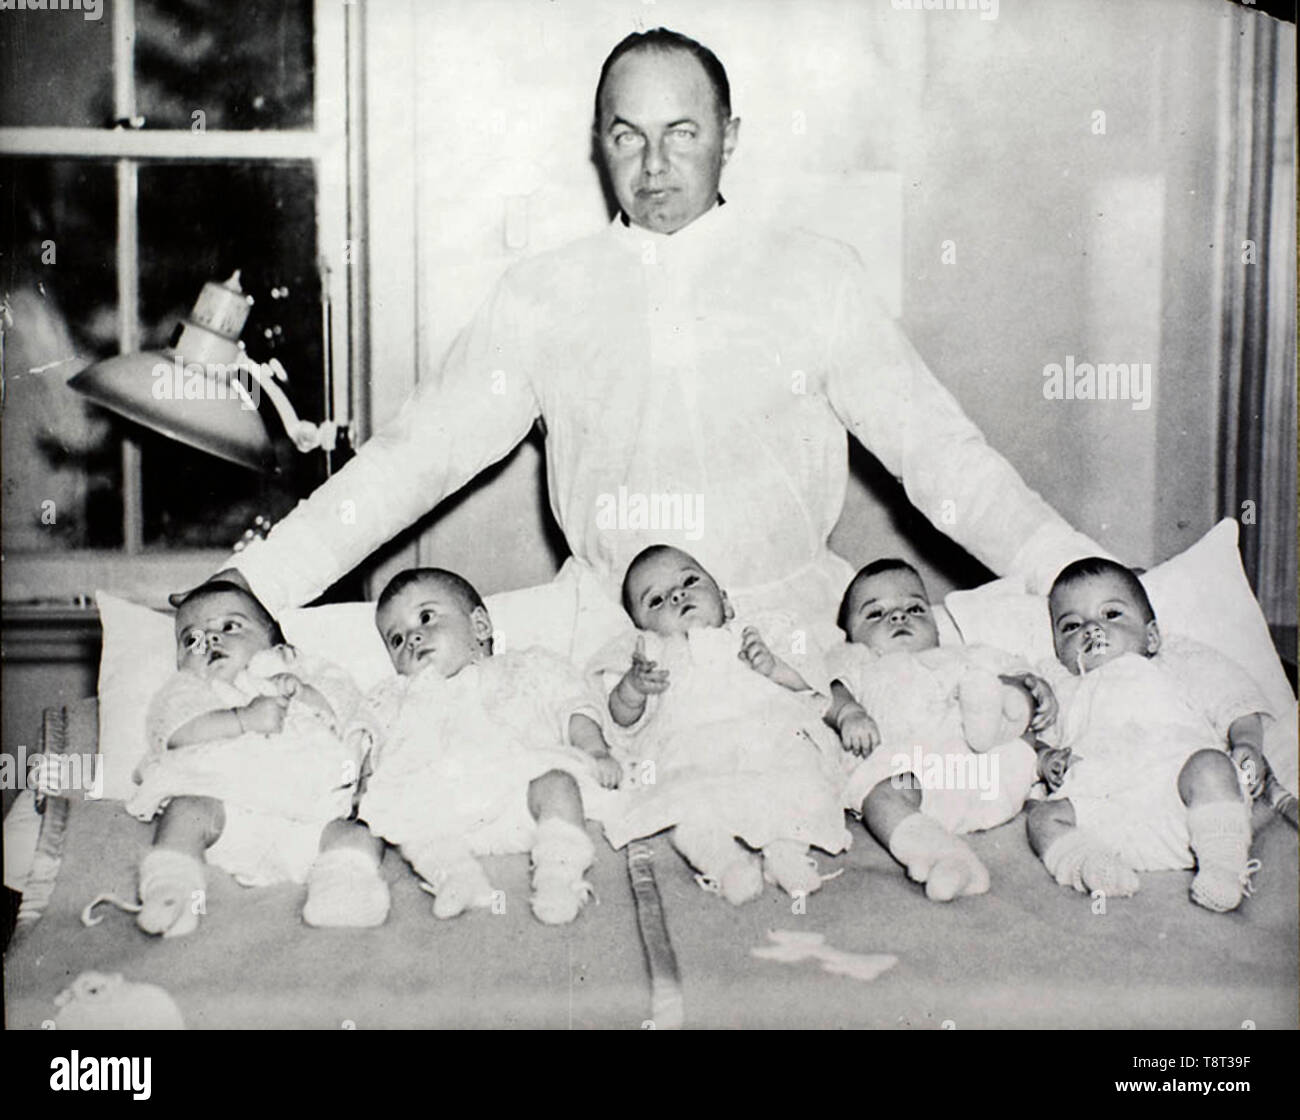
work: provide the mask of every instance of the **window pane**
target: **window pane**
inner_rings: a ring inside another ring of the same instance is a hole
[[[103,4],[98,19],[85,19],[92,11],[11,10],[0,15],[0,126],[59,126],[103,128],[112,118],[112,20],[108,2]]]
[[[193,128],[201,120],[204,129],[296,129],[312,127],[313,55],[312,0],[282,0],[276,4],[258,0],[137,0],[136,80],[138,110],[149,128]]]
[[[276,356],[290,374],[286,390],[300,417],[321,422],[325,406],[320,278],[316,250],[316,192],[314,171],[308,162],[142,165],[139,175],[140,255],[140,313],[143,348],[156,349],[172,343],[179,320],[188,315],[206,280],[223,281],[238,268],[243,289],[255,299],[242,338],[251,357],[262,362]],[[282,474],[262,476],[166,439],[147,439],[143,448],[145,543],[151,545],[229,547],[259,514],[277,520],[323,478],[324,454],[294,451],[268,397],[262,396],[260,412],[276,444]]]
[[[116,421],[66,387],[66,380],[90,362],[117,352],[116,245],[116,190],[114,166],[101,162],[4,157],[0,161],[0,291],[5,303],[2,322],[4,351],[3,520],[5,549],[15,551],[76,547],[121,547],[120,455]],[[20,13],[6,13],[6,23]],[[24,17],[51,13],[23,12]]]

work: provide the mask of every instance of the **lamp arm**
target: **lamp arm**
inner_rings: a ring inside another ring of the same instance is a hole
[[[300,418],[286,394],[276,382],[277,377],[281,380],[287,380],[287,374],[280,362],[273,358],[269,363],[259,364],[253,360],[242,350],[237,365],[252,375],[270,398],[285,429],[299,451],[305,452],[320,447],[327,451],[333,451],[336,443],[337,427],[331,420],[318,425]]]

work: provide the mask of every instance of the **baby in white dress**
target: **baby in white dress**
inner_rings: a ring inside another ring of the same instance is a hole
[[[1068,566],[1055,580],[1049,599],[1057,661],[1050,667],[1061,704],[1060,743],[1077,753],[1056,796],[1035,806],[1027,819],[1030,843],[1056,881],[1081,891],[1126,896],[1139,889],[1137,871],[1196,868],[1190,898],[1200,905],[1220,913],[1237,908],[1256,865],[1250,858],[1250,796],[1259,793],[1268,772],[1262,754],[1262,721],[1268,707],[1254,684],[1236,664],[1197,642],[1162,637],[1144,587],[1131,571],[1111,561],[1091,557]]]
[[[362,814],[376,833],[398,846],[434,897],[434,915],[449,919],[470,908],[493,906],[497,896],[477,856],[530,852],[533,864],[531,909],[547,925],[573,921],[591,891],[583,876],[595,857],[584,823],[622,778],[619,764],[611,757],[601,729],[599,701],[579,673],[564,660],[540,647],[493,656],[492,622],[481,598],[469,582],[452,572],[431,568],[402,571],[386,586],[377,603],[376,623],[398,676],[370,693],[353,730],[372,751],[361,803]]]
[[[937,627],[919,573],[902,559],[885,558],[861,568],[846,590],[838,620],[849,642],[827,654],[832,701],[827,721],[839,731],[846,751],[843,806],[861,815],[867,828],[926,890],[927,897],[940,902],[989,890],[987,869],[959,834],[993,828],[1013,818],[1057,752],[1036,752],[1031,731],[1045,724],[1052,714],[1051,690],[1013,656],[984,646],[940,647]],[[1041,716],[1033,712],[1035,702],[1045,707]]]
[[[628,568],[623,587],[624,607],[638,629],[600,652],[590,666],[608,688],[608,711],[617,727],[629,729],[619,746],[636,755],[622,813],[605,819],[606,836],[615,847],[672,826],[672,844],[701,874],[701,882],[737,905],[761,894],[765,875],[790,894],[807,894],[822,886],[809,846],[836,854],[849,842],[838,797],[838,747],[822,722],[827,698],[812,692],[800,673],[774,654],[757,627],[736,622],[727,597],[710,574],[685,552],[658,544],[641,552]],[[787,639],[776,648],[792,648]]]
[[[150,748],[135,773],[138,785],[125,808],[141,820],[159,819],[153,847],[140,866],[138,923],[145,931],[173,937],[192,932],[204,910],[205,860],[228,871],[245,886],[308,881],[308,895],[303,915],[309,925],[375,926],[387,917],[388,890],[378,871],[381,848],[363,825],[348,819],[359,774],[360,756],[343,742],[343,727],[362,697],[351,681],[338,667],[304,657],[287,645],[277,623],[250,592],[230,582],[209,582],[192,591],[179,605],[176,621],[178,671],[153,699],[146,720]]]

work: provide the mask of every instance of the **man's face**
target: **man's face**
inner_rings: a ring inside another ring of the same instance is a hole
[[[450,678],[467,665],[488,655],[484,644],[492,634],[492,627],[485,608],[469,611],[461,598],[435,581],[426,581],[407,586],[378,612],[376,623],[393,665],[399,676],[414,676],[429,667],[445,678]]]
[[[916,652],[937,647],[939,643],[937,627],[921,579],[906,569],[892,569],[858,580],[851,592],[849,610],[846,623],[849,640],[882,654],[899,651]]]
[[[196,673],[205,679],[229,682],[246,667],[254,654],[271,648],[272,642],[269,631],[259,612],[244,596],[234,592],[217,592],[192,598],[179,609],[176,620],[177,668]]]
[[[1097,575],[1082,578],[1054,589],[1049,598],[1055,650],[1059,661],[1076,675],[1090,671],[1126,653],[1135,653],[1148,658],[1158,651],[1160,639],[1156,623],[1145,619],[1143,610],[1124,581],[1113,576]]]
[[[708,210],[716,201],[721,170],[736,144],[739,120],[721,121],[714,90],[701,64],[686,51],[633,51],[620,57],[607,74],[599,108],[598,139],[612,187],[625,214],[636,225],[661,233],[674,233]]]
[[[639,562],[628,580],[628,595],[633,620],[637,628],[667,636],[685,635],[691,629],[720,627],[728,618],[727,598],[712,577],[689,555],[674,549]]]

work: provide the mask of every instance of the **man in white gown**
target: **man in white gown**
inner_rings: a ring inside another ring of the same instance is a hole
[[[601,642],[614,622],[620,580],[630,559],[647,544],[665,541],[697,555],[746,611],[778,608],[829,621],[852,571],[826,544],[844,503],[850,431],[897,477],[916,506],[995,572],[1021,574],[1040,591],[1069,560],[1104,551],[1069,527],[988,444],[870,295],[863,263],[846,245],[799,231],[764,227],[717,194],[721,173],[739,138],[724,71],[712,53],[693,41],[661,29],[629,37],[609,55],[597,89],[596,139],[621,213],[603,232],[512,266],[451,348],[437,377],[421,385],[394,421],[362,446],[353,460],[261,540],[231,559],[271,611],[311,600],[383,543],[512,449],[544,417],[550,505],[573,553],[550,593],[573,598],[573,632],[556,640],[578,659]]]

